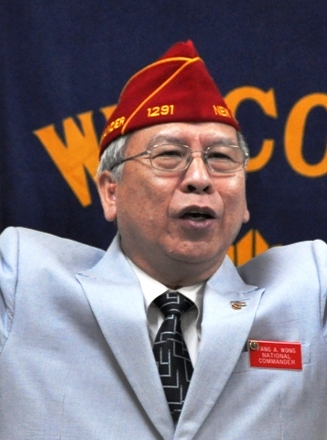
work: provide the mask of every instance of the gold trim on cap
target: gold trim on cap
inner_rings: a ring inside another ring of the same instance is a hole
[[[168,62],[179,61],[187,61],[195,59],[199,59],[199,57],[194,58],[184,57],[169,57],[171,58],[167,58],[160,60],[159,60],[144,67],[140,70],[135,73],[126,83],[123,88],[120,94],[121,97],[130,82],[136,77],[147,70],[161,64],[164,64]],[[203,61],[202,58],[201,61]]]
[[[174,61],[179,60],[186,60],[186,62],[178,69],[165,81],[146,98],[140,104],[134,111],[126,121],[121,130],[121,135],[124,135],[126,129],[128,125],[132,119],[144,105],[148,101],[168,84],[180,73],[189,65],[195,62],[199,61],[203,62],[200,57],[191,58],[187,58],[177,57],[175,58],[170,58],[159,61],[148,66],[137,73],[134,77],[139,74],[146,69],[154,66],[161,63]]]

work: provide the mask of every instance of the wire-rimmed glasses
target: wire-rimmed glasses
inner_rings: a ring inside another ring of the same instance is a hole
[[[167,172],[180,172],[186,170],[191,163],[194,153],[200,153],[209,170],[214,173],[223,174],[234,173],[243,169],[248,158],[246,152],[236,145],[229,145],[215,144],[202,151],[200,150],[195,151],[186,145],[169,143],[157,144],[142,152],[133,156],[128,157],[118,162],[111,167],[110,170],[125,162],[145,155],[149,155],[151,165],[154,169]]]

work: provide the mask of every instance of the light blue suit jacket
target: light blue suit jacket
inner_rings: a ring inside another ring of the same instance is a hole
[[[77,243],[29,230],[9,228],[1,237],[0,292],[0,440],[122,440],[126,439],[223,440],[327,440],[327,363],[326,324],[327,260],[326,245],[321,242],[303,243],[270,251],[239,269],[242,279],[228,258],[207,284],[205,292],[200,349],[185,404],[176,431],[173,425],[156,367],[148,334],[143,296],[136,276],[120,250],[117,238],[106,252]],[[248,365],[247,339],[299,341],[303,346],[303,371],[252,368]],[[244,301],[247,305],[239,310],[231,308],[231,301]]]

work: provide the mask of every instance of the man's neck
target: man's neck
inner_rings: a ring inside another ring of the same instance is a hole
[[[219,269],[221,262],[215,265],[208,265],[201,263],[193,263],[195,264],[181,262],[177,261],[173,261],[172,264],[158,267],[154,265],[140,259],[134,259],[129,256],[128,257],[135,265],[149,276],[173,290],[177,290],[182,287],[192,286],[206,281]]]

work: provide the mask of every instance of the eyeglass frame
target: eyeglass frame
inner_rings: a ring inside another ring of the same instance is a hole
[[[191,163],[193,159],[193,153],[200,152],[203,161],[206,165],[209,170],[216,174],[230,174],[238,172],[244,168],[249,158],[249,153],[238,145],[231,144],[223,145],[224,147],[237,148],[243,153],[243,160],[241,164],[239,169],[234,170],[230,171],[216,171],[211,168],[207,158],[208,152],[212,146],[207,147],[206,150],[192,150],[188,145],[182,144],[176,144],[169,142],[166,143],[158,144],[153,145],[146,150],[137,154],[121,160],[116,163],[109,168],[109,171],[111,171],[116,167],[126,162],[148,154],[149,156],[151,167],[156,170],[159,171],[171,173],[178,173],[187,170]],[[161,146],[166,144],[181,147],[186,147],[190,152],[185,168],[178,170],[166,170],[154,167],[152,161],[151,154],[154,148]]]

